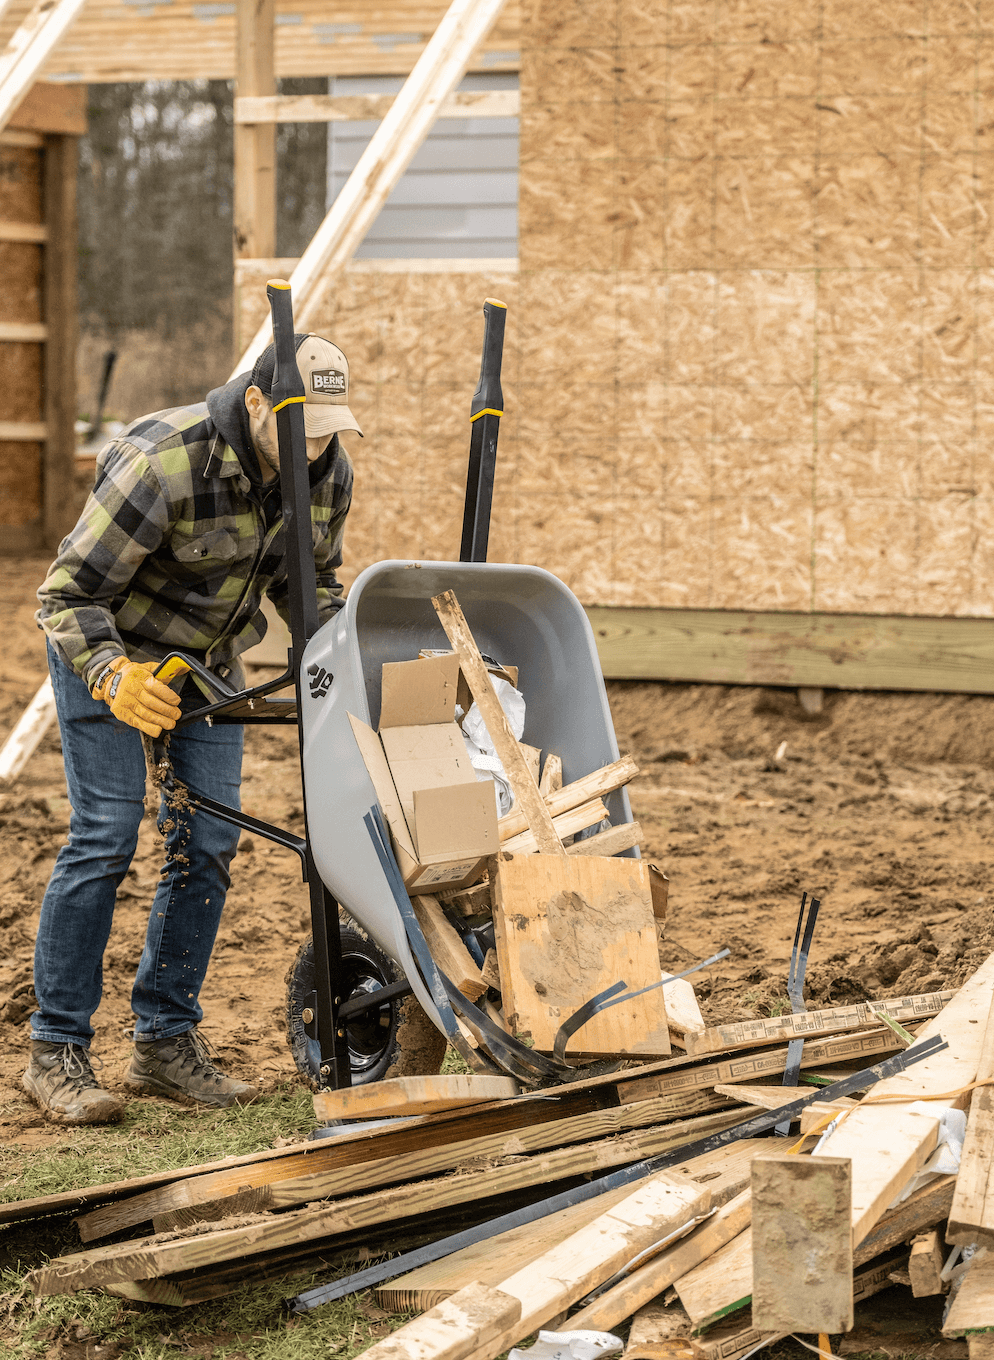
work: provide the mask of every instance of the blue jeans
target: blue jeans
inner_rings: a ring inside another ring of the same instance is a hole
[[[49,647],[49,663],[61,733],[63,758],[72,812],[67,842],[60,850],[42,905],[34,959],[34,980],[39,1009],[32,1016],[32,1038],[57,1043],[73,1042],[87,1047],[94,1032],[90,1021],[102,996],[102,960],[111,929],[117,890],[132,863],[144,810],[146,767],[140,732],[116,719],[102,701],[93,700],[81,678]],[[153,902],[132,995],[136,1039],[144,1041],[175,1036],[196,1026],[203,1018],[197,999],[207,970],[230,881],[229,867],[237,846],[239,830],[205,813],[169,809],[160,802],[159,829],[165,832],[166,860]],[[238,808],[243,732],[241,725],[208,726],[201,721],[173,733],[169,750],[177,778],[196,790]],[[186,711],[205,703],[189,681],[181,705]]]

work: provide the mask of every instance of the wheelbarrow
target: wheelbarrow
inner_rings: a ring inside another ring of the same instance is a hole
[[[307,833],[302,839],[219,803],[190,788],[185,795],[196,807],[298,852],[311,895],[312,937],[303,944],[287,976],[287,1036],[297,1067],[319,1086],[342,1086],[395,1074],[438,1071],[448,1041],[454,1044],[476,1071],[507,1072],[533,1085],[566,1079],[572,1068],[533,1053],[455,991],[431,960],[391,852],[372,783],[352,732],[350,713],[375,728],[379,720],[382,666],[449,645],[430,601],[443,591],[454,591],[483,654],[518,668],[518,686],[526,699],[525,743],[559,754],[567,783],[618,759],[618,749],[592,631],[579,600],[553,574],[536,567],[485,561],[501,400],[499,380],[504,311],[488,299],[481,380],[473,399],[471,450],[460,562],[388,561],[369,566],[356,580],[341,611],[318,628],[299,381],[293,349],[290,301],[286,286],[269,285],[278,360],[272,400],[277,414],[287,548],[292,647],[286,673],[262,686],[236,693],[186,657],[213,701],[180,722],[298,722]],[[605,800],[613,824],[632,821],[626,791],[620,788]],[[297,689],[294,701],[272,697],[292,681]]]

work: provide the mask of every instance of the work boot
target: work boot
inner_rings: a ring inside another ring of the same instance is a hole
[[[258,1089],[250,1084],[226,1076],[216,1068],[204,1042],[194,1028],[173,1037],[147,1042],[136,1041],[130,1067],[124,1079],[128,1085],[146,1093],[159,1095],[187,1104],[201,1104],[220,1108],[249,1103],[259,1095]]]
[[[79,1044],[31,1040],[31,1060],[22,1080],[23,1088],[50,1121],[70,1125],[85,1125],[119,1122],[124,1112],[123,1103],[118,1097],[101,1088],[94,1075],[87,1050]]]

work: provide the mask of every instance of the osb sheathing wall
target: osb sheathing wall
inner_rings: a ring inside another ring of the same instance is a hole
[[[510,305],[505,392],[491,557],[538,563],[561,575],[586,603],[944,614],[994,613],[994,500],[990,448],[994,425],[994,1],[846,0],[532,0],[525,6],[521,60],[520,275],[349,273],[323,319],[354,362],[356,404],[368,436],[354,441],[359,485],[347,549],[352,569],[383,556],[455,554],[468,435],[466,414],[479,360],[479,304],[492,292]]]

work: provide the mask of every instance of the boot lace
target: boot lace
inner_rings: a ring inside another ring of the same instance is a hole
[[[93,1072],[93,1063],[102,1068],[103,1063],[95,1057],[91,1058],[86,1049],[69,1041],[62,1049],[61,1057],[64,1073],[71,1085],[80,1090],[91,1089],[99,1089],[99,1084]]]
[[[220,1056],[215,1048],[197,1030],[192,1029],[176,1037],[174,1041],[182,1059],[182,1068],[203,1080],[212,1080],[218,1085],[225,1080],[224,1074],[218,1071],[212,1058]]]

